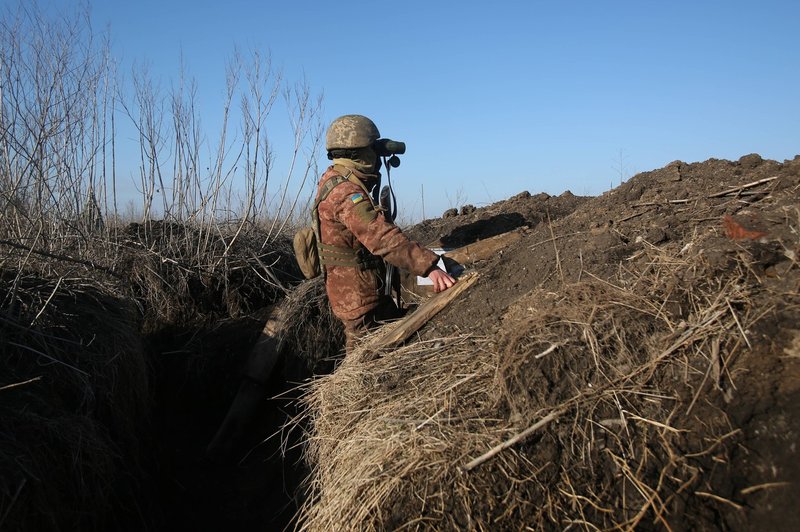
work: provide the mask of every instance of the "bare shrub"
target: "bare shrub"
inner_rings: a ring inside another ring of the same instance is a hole
[[[6,7],[0,25],[0,235],[39,249],[51,250],[63,247],[63,239],[86,238],[99,222],[97,196],[105,191],[103,159],[107,131],[105,127],[111,84],[108,44],[91,32],[87,12],[80,12],[54,20],[46,17],[37,8],[20,5],[15,12]]]
[[[0,31],[0,266],[9,270],[37,272],[45,276],[75,275],[98,276],[121,284],[142,303],[150,324],[161,318],[167,323],[185,322],[192,313],[241,315],[276,300],[298,276],[287,241],[317,171],[316,158],[322,131],[320,120],[321,103],[305,82],[290,85],[273,66],[270,54],[235,52],[226,67],[226,85],[219,131],[210,133],[202,126],[197,85],[181,62],[179,77],[165,92],[144,66],[135,67],[128,87],[120,80],[105,36],[93,33],[87,11],[53,18],[34,6],[21,5],[3,10]],[[136,132],[133,145],[139,156],[136,171],[140,196],[136,202],[117,196],[118,152],[122,150],[119,119],[128,120]],[[287,111],[290,145],[283,175],[275,176],[273,138],[279,127],[271,117],[277,103]],[[117,210],[119,204],[127,205],[125,217]]]

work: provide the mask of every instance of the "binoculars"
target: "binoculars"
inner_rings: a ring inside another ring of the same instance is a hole
[[[379,139],[374,142],[372,146],[377,155],[383,157],[398,154],[404,154],[406,150],[406,146],[404,142],[395,141],[390,139]]]

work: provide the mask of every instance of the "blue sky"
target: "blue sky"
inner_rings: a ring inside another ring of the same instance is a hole
[[[421,216],[420,188],[424,183],[425,215],[437,216],[446,208],[467,202],[479,205],[502,199],[521,191],[597,195],[619,184],[620,161],[626,176],[660,167],[676,159],[692,162],[715,158],[735,159],[752,152],[780,161],[800,154],[800,45],[797,40],[800,1],[510,1],[298,2],[174,0],[124,2],[96,0],[91,7],[93,24],[99,31],[109,24],[114,50],[123,71],[134,61],[146,61],[166,86],[175,76],[182,53],[188,72],[197,79],[202,108],[208,110],[208,124],[213,124],[220,105],[225,64],[235,46],[268,50],[288,81],[305,79],[313,91],[323,94],[325,123],[342,114],[357,113],[372,117],[384,136],[405,141],[409,149],[393,178],[403,210]],[[68,0],[39,0],[42,6],[72,6]]]

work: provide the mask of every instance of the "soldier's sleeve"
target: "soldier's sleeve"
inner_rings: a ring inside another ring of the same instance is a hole
[[[338,203],[338,218],[370,252],[383,258],[388,262],[400,268],[421,276],[427,275],[439,260],[438,256],[430,250],[409,239],[396,225],[387,222],[382,212],[376,210],[369,198],[356,187],[343,187],[345,193]]]

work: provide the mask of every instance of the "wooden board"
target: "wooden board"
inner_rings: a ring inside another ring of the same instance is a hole
[[[369,343],[368,349],[381,347],[388,348],[396,347],[408,339],[431,319],[462,293],[471,287],[479,277],[477,273],[470,273],[460,278],[454,287],[435,295],[423,303],[413,312],[401,320],[387,326],[385,334],[382,334]]]
[[[505,248],[518,241],[522,238],[527,227],[523,227],[512,231],[488,238],[473,243],[444,253],[443,256],[452,260],[462,265],[467,265],[481,260],[485,260],[500,252]]]

